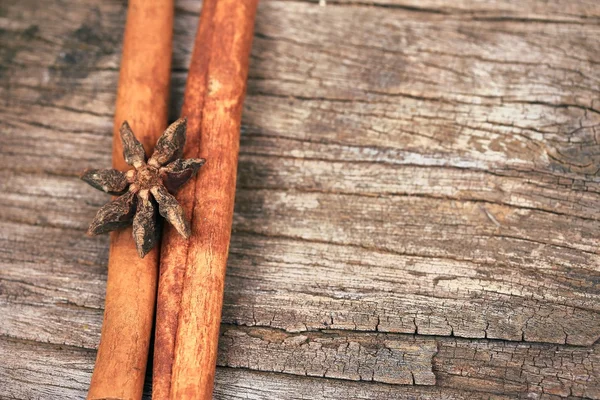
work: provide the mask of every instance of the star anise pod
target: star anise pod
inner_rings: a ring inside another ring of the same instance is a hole
[[[186,136],[186,119],[182,118],[176,121],[167,128],[158,140],[153,154],[147,161],[143,146],[136,138],[126,120],[122,125],[120,131],[125,161],[134,168],[124,173],[114,169],[86,169],[80,178],[97,189],[119,197],[102,207],[97,213],[88,230],[88,235],[98,235],[133,224],[133,235],[139,256],[143,258],[157,243],[159,235],[156,216],[157,202],[159,212],[183,237],[188,238],[190,234],[190,227],[182,208],[171,193],[175,191],[196,174],[200,167],[205,163],[205,159],[182,159]]]

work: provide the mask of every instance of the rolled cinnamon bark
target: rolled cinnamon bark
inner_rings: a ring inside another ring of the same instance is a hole
[[[95,366],[87,399],[140,399],[142,395],[152,327],[156,294],[158,262],[158,252],[155,248],[141,260],[138,256],[132,235],[130,228],[111,233],[104,320]],[[113,167],[122,170],[130,169],[123,159],[119,128],[126,119],[145,148],[147,154],[151,154],[155,142],[166,127],[167,119],[173,28],[173,0],[129,0],[122,55],[113,133]]]
[[[246,84],[256,8],[259,0],[204,0],[186,87],[182,116],[188,118],[186,158],[205,158],[207,161],[193,182],[188,183],[176,196],[191,222],[193,236],[186,242],[170,227],[166,227],[162,243],[153,370],[153,400],[210,400],[212,396],[226,266],[233,214],[241,116]]]

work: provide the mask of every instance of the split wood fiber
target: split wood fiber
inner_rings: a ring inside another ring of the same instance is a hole
[[[245,91],[257,0],[206,0],[203,5],[186,87],[182,116],[188,117],[186,158],[205,158],[207,161],[196,178],[182,189],[176,196],[191,222],[192,235],[189,241],[182,239],[170,226],[165,229],[162,247],[158,297],[153,379],[153,400],[190,399],[196,400],[211,399],[215,370],[225,275],[232,223],[242,108]]]
[[[154,249],[141,260],[138,256],[132,234],[132,227],[111,233],[104,318],[99,349],[87,399],[117,398],[122,399],[141,399],[150,343],[156,294],[158,262],[158,250]],[[124,38],[113,134],[113,167],[122,170],[130,169],[123,158],[119,129],[123,121],[127,120],[148,154],[151,154],[154,144],[166,126],[171,62],[174,5],[172,0],[149,1],[139,0],[129,0]]]

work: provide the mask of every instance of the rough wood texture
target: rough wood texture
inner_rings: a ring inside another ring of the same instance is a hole
[[[258,8],[247,98],[243,115],[234,224],[224,300],[223,330],[214,396],[219,399],[423,398],[427,399],[600,398],[597,340],[600,336],[599,178],[600,76],[600,5],[595,1],[457,1],[426,0],[328,1],[324,8],[314,2],[266,0]],[[85,226],[106,197],[78,181],[75,174],[88,165],[110,165],[111,134],[125,5],[116,1],[47,1],[41,8],[32,0],[18,0],[0,4],[0,290],[0,398],[82,398],[90,375],[102,317],[109,240],[84,237]],[[178,117],[199,10],[197,0],[177,2],[171,119]],[[411,371],[433,374],[435,386],[380,383]],[[404,349],[412,342],[425,343],[429,353],[395,364],[404,352],[389,350],[387,339]],[[378,362],[391,367],[376,376],[373,354],[379,353]],[[296,353],[299,359],[286,367],[280,360]]]
[[[431,370],[432,364],[432,356],[438,351],[434,339],[419,339],[381,334],[351,334],[333,331],[325,333],[288,334],[265,328],[241,328],[227,327],[222,331],[219,365],[264,371],[268,371],[351,380],[373,381],[394,384],[404,384],[431,385],[435,384],[435,377]]]

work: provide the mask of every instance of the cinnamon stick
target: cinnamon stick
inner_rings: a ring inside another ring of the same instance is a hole
[[[258,0],[204,0],[187,82],[182,115],[188,118],[186,158],[204,158],[208,160],[196,178],[178,193],[177,198],[191,222],[193,236],[186,242],[170,227],[166,227],[162,243],[154,357],[153,400],[210,400],[212,396],[227,257],[229,246],[233,213],[241,117],[256,10]]]
[[[132,235],[132,229],[128,228],[111,234],[104,319],[95,366],[87,399],[140,399],[142,395],[155,305],[158,263],[158,252],[155,248],[141,260],[138,256]],[[172,47],[173,17],[174,8],[173,0],[129,0],[122,55],[113,133],[113,167],[122,170],[131,168],[124,162],[119,130],[123,121],[127,120],[148,154],[152,154],[152,147],[166,126]]]

